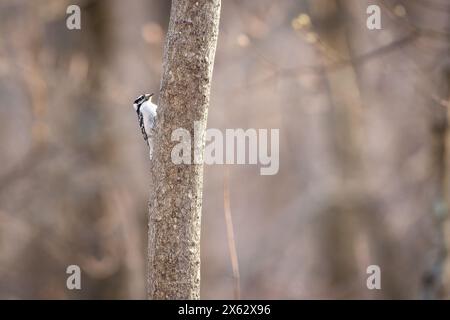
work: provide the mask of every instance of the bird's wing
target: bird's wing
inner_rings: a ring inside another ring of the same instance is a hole
[[[144,139],[147,143],[148,145],[148,137],[144,127],[144,121],[143,114],[141,113],[139,113],[138,116],[139,125],[141,129],[142,134],[144,138]]]

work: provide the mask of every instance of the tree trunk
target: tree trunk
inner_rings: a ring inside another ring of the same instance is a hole
[[[193,148],[203,153],[206,124],[213,65],[217,40],[220,12],[220,0],[173,0],[163,60],[163,73],[158,106],[158,118],[154,140],[154,154],[151,163],[151,172],[152,186],[149,205],[149,244],[148,297],[152,299],[200,299],[200,237],[203,171],[203,164],[174,164],[171,159],[172,148],[178,141],[171,141],[171,135],[174,130],[182,128],[190,132]],[[194,140],[194,121],[197,125],[195,132],[200,139]]]

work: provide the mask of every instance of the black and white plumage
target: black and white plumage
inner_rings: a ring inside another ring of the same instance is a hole
[[[157,110],[157,105],[151,102],[153,94],[145,94],[141,95],[134,101],[133,106],[137,114],[138,118],[139,125],[141,129],[142,134],[149,147],[149,151],[150,159],[152,158],[153,146],[153,131],[156,124]]]

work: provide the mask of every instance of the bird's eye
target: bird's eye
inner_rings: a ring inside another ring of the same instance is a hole
[[[138,104],[138,103],[142,102],[142,101],[145,97],[142,95],[140,95],[134,102],[134,104]]]

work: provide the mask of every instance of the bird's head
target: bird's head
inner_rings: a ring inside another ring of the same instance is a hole
[[[140,106],[145,102],[150,100],[151,102],[151,99],[154,94],[153,93],[151,94],[147,94],[141,95],[135,99],[134,103],[133,104],[134,109],[137,111]]]

